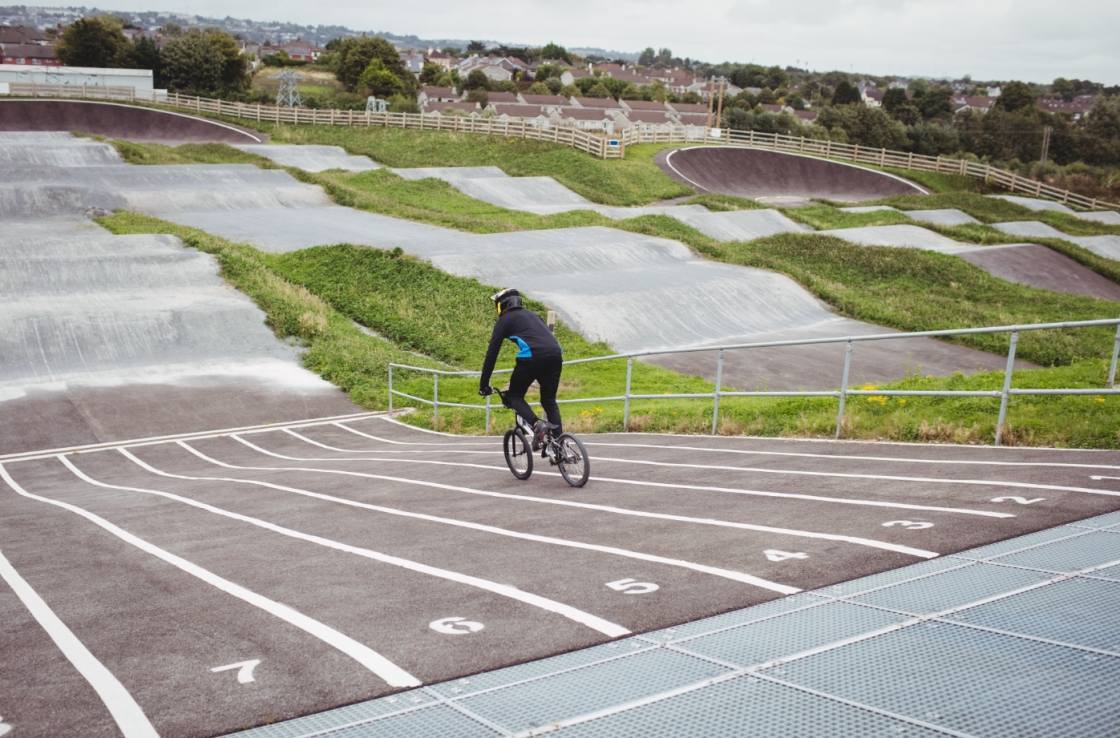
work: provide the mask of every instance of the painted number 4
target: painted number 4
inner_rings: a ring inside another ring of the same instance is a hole
[[[934,523],[928,522],[923,522],[900,520],[884,522],[881,526],[885,527],[902,526],[909,530],[920,530],[934,527]]]
[[[238,669],[237,677],[240,684],[245,684],[254,682],[255,678],[253,673],[256,666],[260,663],[260,659],[255,659],[212,668],[212,672],[220,672]]]
[[[659,585],[653,583],[643,582],[639,582],[631,578],[628,578],[605,584],[608,587],[626,594],[643,594],[650,593],[659,589]]]

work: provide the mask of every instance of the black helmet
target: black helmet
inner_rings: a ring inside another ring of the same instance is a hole
[[[511,288],[506,288],[491,296],[491,298],[496,304],[499,316],[513,309],[518,309],[522,308],[522,300],[518,290]]]

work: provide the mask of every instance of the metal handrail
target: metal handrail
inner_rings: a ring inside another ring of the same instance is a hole
[[[847,396],[950,397],[997,397],[1001,400],[994,445],[1001,445],[1008,404],[1011,396],[1120,395],[1116,385],[1117,364],[1120,357],[1120,319],[1092,320],[899,333],[716,345],[706,345],[647,350],[565,361],[564,366],[627,359],[625,393],[617,396],[557,400],[558,404],[570,404],[624,401],[624,430],[629,428],[630,400],[679,399],[711,399],[713,403],[712,435],[717,433],[720,398],[726,397],[832,397],[840,400],[835,437],[840,437]],[[855,342],[926,337],[985,334],[1011,333],[1002,390],[864,390],[847,388],[852,353]],[[1010,387],[1019,333],[1024,332],[1104,326],[1117,326],[1106,389],[1019,389]],[[726,391],[721,388],[725,351],[784,346],[813,345],[845,342],[846,349],[840,390],[812,391]],[[637,357],[700,352],[718,351],[715,390],[709,393],[635,394],[631,392],[633,361]],[[480,376],[478,371],[451,371],[394,363],[388,365],[389,381],[389,411],[393,412],[393,398],[398,395],[433,407],[433,424],[438,422],[439,406],[486,410],[486,427],[490,424],[491,401],[488,396],[484,405],[441,402],[438,395],[439,377]],[[393,386],[393,369],[400,369],[433,375],[433,398],[429,400],[396,390]],[[501,369],[492,374],[510,373],[513,369]]]

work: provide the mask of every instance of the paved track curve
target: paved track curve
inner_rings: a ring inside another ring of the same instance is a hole
[[[268,136],[259,132],[226,123],[180,113],[115,103],[71,100],[0,100],[0,131],[29,132],[79,132],[129,140],[170,144],[213,142],[236,144],[258,144],[268,141]]]
[[[606,435],[587,438],[593,477],[584,489],[572,489],[546,467],[520,483],[504,467],[498,438],[445,437],[374,416],[125,444],[80,452],[0,458],[0,613],[17,627],[0,630],[0,648],[22,657],[0,669],[3,718],[24,736],[89,735],[147,735],[136,714],[162,736],[207,736],[246,728],[658,629],[1120,509],[1120,453],[924,446],[709,437]]]
[[[697,189],[700,194],[719,193],[754,199],[801,200],[824,198],[840,201],[858,202],[905,194],[929,194],[926,190],[902,178],[857,166],[806,156],[761,150],[730,147],[704,146],[662,150],[653,160],[671,178]]]

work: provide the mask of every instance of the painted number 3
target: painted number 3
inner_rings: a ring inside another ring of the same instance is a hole
[[[608,587],[626,594],[643,594],[650,593],[659,589],[659,585],[653,583],[643,582],[639,582],[631,578],[628,578],[605,584]]]
[[[900,520],[884,522],[881,526],[885,527],[902,526],[909,530],[918,530],[930,528],[934,526],[934,523],[928,522],[923,522]]]

